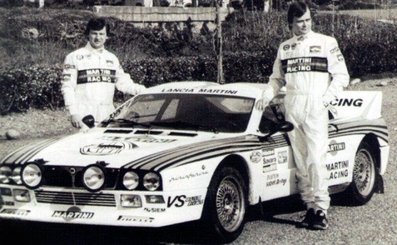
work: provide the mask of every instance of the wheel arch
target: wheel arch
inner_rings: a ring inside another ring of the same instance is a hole
[[[381,175],[380,176],[382,165],[381,167],[382,161],[381,156],[380,145],[378,137],[374,134],[370,133],[365,135],[365,136],[361,142],[365,142],[369,144],[370,145],[375,157],[376,171],[377,177],[376,188],[375,192],[380,193],[384,193],[384,188],[383,179]]]
[[[223,159],[218,166],[215,171],[217,171],[223,167],[228,166],[232,167],[239,171],[240,172],[249,191],[250,177],[250,175],[248,165],[246,161],[243,157],[239,155],[233,154],[234,155],[230,155]]]

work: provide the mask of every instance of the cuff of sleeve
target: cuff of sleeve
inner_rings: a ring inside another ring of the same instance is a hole
[[[73,115],[78,114],[78,110],[77,110],[76,106],[72,105],[66,105],[66,109],[69,111],[70,115]]]

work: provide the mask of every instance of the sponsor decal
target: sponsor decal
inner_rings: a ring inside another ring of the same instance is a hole
[[[137,222],[146,223],[150,223],[155,219],[151,217],[146,217],[132,216],[120,215],[119,217],[118,215],[117,221],[130,222]]]
[[[13,206],[16,204],[12,201],[5,201],[0,199],[0,205],[9,206]]]
[[[82,55],[76,55],[76,58],[77,60],[81,60],[85,57]]]
[[[277,156],[278,160],[278,164],[282,164],[287,163],[288,159],[288,152],[286,151],[283,151],[279,152]]]
[[[290,45],[287,44],[283,46],[283,50],[286,51],[290,49]]]
[[[280,185],[284,186],[286,184],[287,180],[286,178],[276,178],[278,179],[271,180],[266,182],[266,187],[270,187],[278,185]]]
[[[170,143],[176,141],[176,139],[157,139],[152,136],[148,136],[139,136],[127,137],[109,136],[104,136],[101,138],[102,140],[115,141],[131,142],[146,143]]]
[[[296,50],[295,49],[297,45],[296,43],[293,43],[291,47],[292,50]]]
[[[63,80],[67,80],[67,81],[71,79],[71,74],[63,74],[62,77]]]
[[[80,208],[76,207],[72,207],[65,211],[57,211],[57,210],[53,212],[52,217],[57,218],[61,218],[65,220],[65,221],[69,221],[75,219],[92,219],[94,216],[94,212],[82,212]]]
[[[255,163],[259,163],[262,159],[262,153],[259,151],[255,151],[251,153],[250,158],[251,162]]]
[[[171,177],[169,181],[169,183],[173,182],[174,181],[185,180],[189,180],[189,179],[205,175],[209,174],[208,173],[208,171],[204,171],[200,172],[191,173],[184,175],[175,177]]]
[[[333,163],[326,164],[327,171],[331,173],[329,173],[329,180],[341,178],[348,177],[348,173],[349,161],[347,160],[343,161],[341,161]]]
[[[31,212],[30,210],[18,209],[2,209],[0,213],[2,214],[6,214],[20,216],[26,216]]]
[[[201,195],[199,196],[194,196],[188,197],[185,195],[178,195],[180,196],[172,197],[168,197],[167,206],[168,207],[178,207],[176,208],[183,207],[186,203],[186,206],[191,206],[200,205],[204,204],[204,200]]]
[[[339,61],[344,61],[344,58],[342,54],[341,54],[337,55],[338,62]]]
[[[331,155],[336,155],[338,151],[346,150],[345,149],[345,142],[337,142],[334,140],[332,140],[328,146],[328,153],[331,153]]]
[[[348,106],[361,107],[363,103],[363,99],[359,98],[358,99],[348,98],[340,98],[342,99],[337,99],[333,100],[330,104],[333,106]]]
[[[109,65],[114,65],[114,62],[111,60],[106,60],[106,64]]]
[[[276,154],[275,153],[274,149],[262,149],[262,155],[263,157],[267,156],[271,156]]]
[[[200,93],[204,93],[221,94],[236,94],[239,92],[236,90],[232,90],[216,89],[205,89],[203,88],[198,91]]]
[[[164,89],[160,92],[167,93],[193,93],[194,91],[194,89],[188,88],[190,89],[186,88],[167,88],[169,89]]]
[[[272,171],[277,170],[277,159],[274,155],[273,157],[264,157],[263,160],[263,173]]]
[[[165,212],[166,210],[166,208],[144,208],[144,211],[151,213],[158,213]]]
[[[310,48],[310,51],[308,52],[313,53],[317,53],[321,52],[321,46],[310,46],[309,50]]]
[[[121,151],[125,150],[129,150],[133,149],[137,147],[138,146],[130,142],[119,142],[111,141],[109,142],[105,142],[97,144],[88,145],[81,148],[80,149],[80,153],[84,155],[106,155],[119,154]]]

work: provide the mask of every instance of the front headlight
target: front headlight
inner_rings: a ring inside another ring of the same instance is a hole
[[[143,184],[146,189],[150,191],[154,191],[157,190],[160,185],[160,178],[158,174],[151,172],[146,174],[143,179]]]
[[[10,177],[12,173],[12,171],[10,167],[6,166],[2,166],[1,168],[0,166],[0,183],[5,184],[9,183],[10,181]]]
[[[136,188],[138,186],[139,182],[139,177],[135,172],[129,171],[124,174],[123,180],[123,184],[128,190],[132,190]]]
[[[22,181],[28,188],[32,188],[32,189],[36,188],[41,184],[42,178],[42,173],[41,169],[38,165],[34,163],[30,163],[30,164],[25,165],[21,171],[22,171],[21,174]]]
[[[97,191],[101,189],[105,184],[105,176],[104,172],[101,167],[100,167],[96,165],[92,165],[88,167],[87,167],[83,175],[83,182],[86,188],[90,191]]]

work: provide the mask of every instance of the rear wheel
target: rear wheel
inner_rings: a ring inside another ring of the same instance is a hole
[[[368,202],[372,197],[375,191],[377,181],[376,158],[373,150],[367,142],[363,141],[360,145],[356,153],[354,166],[353,173],[353,178],[352,182],[347,190],[348,197],[352,204],[362,205]]]
[[[216,172],[210,184],[208,191],[204,212],[204,218],[205,226],[220,240],[224,242],[230,242],[237,238],[242,232],[244,225],[244,220],[247,207],[247,194],[246,185],[242,176],[236,169],[229,167],[224,167]]]

